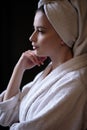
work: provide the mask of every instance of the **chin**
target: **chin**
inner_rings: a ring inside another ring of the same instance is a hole
[[[37,52],[35,52],[38,57],[42,57],[45,56],[41,53],[36,51]]]
[[[42,50],[41,52],[36,50],[35,52],[38,57],[47,57],[47,55],[43,53],[42,54]]]

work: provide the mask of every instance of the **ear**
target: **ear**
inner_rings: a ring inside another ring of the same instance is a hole
[[[61,40],[61,45],[64,45],[65,44],[63,40]]]

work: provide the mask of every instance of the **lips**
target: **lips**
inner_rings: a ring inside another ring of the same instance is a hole
[[[39,48],[38,46],[33,46],[34,51],[35,50]]]
[[[33,44],[32,43],[33,49],[34,50],[35,50],[39,48],[39,47]]]

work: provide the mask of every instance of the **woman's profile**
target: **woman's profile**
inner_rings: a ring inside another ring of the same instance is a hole
[[[87,130],[87,0],[80,1],[78,0],[38,0],[38,6],[35,15],[33,24],[34,28],[34,32],[29,38],[32,44],[33,50],[28,50],[22,53],[22,54],[14,68],[11,78],[8,84],[7,89],[0,94],[0,125],[5,126],[9,126],[9,130],[69,130]],[[48,57],[50,58],[50,62],[43,71],[42,71],[35,76],[34,80],[24,85],[20,91],[20,85],[25,71],[36,66],[40,67]]]

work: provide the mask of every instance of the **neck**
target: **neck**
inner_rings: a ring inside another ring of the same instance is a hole
[[[52,64],[52,70],[56,68],[58,66],[69,60],[73,57],[71,50],[67,51],[62,51],[65,52],[60,54],[60,56],[58,53],[58,56],[56,52],[56,56],[55,54],[52,58],[51,56]]]

